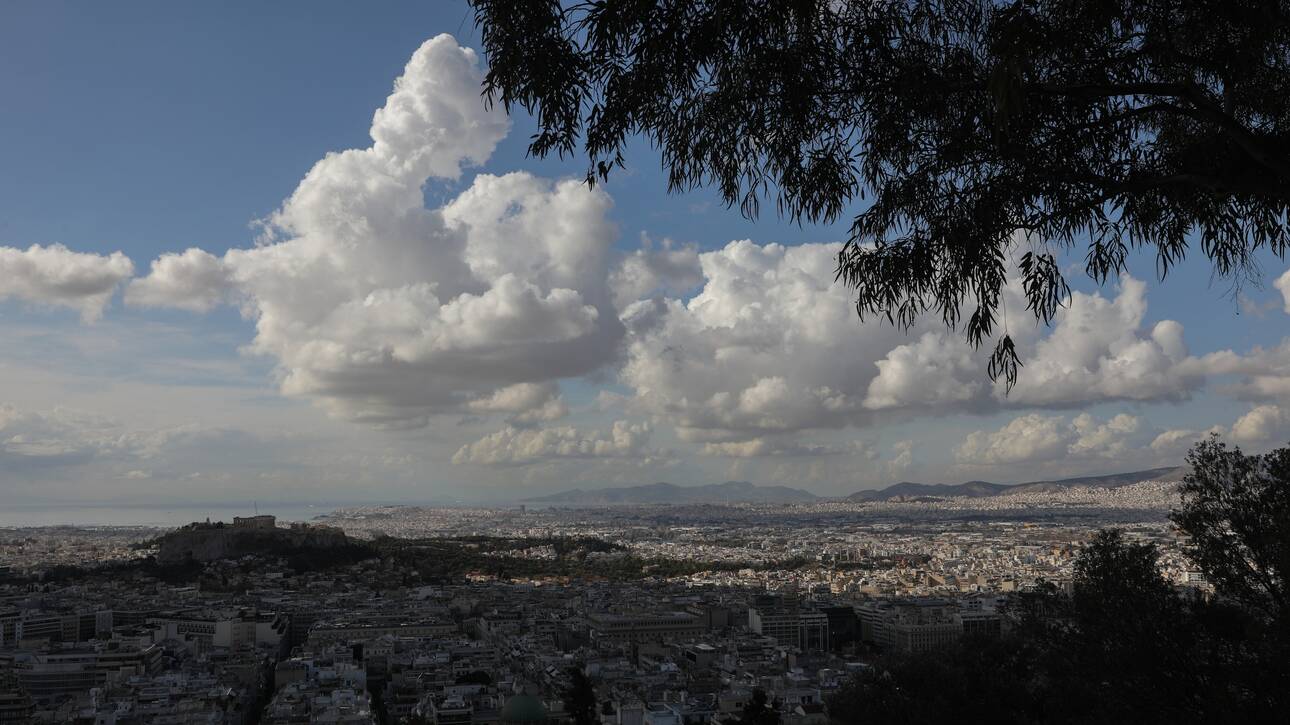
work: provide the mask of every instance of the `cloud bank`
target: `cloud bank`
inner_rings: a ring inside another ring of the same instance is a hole
[[[1049,330],[1032,324],[1016,282],[1004,292],[1025,369],[1011,394],[984,378],[985,355],[933,320],[906,333],[880,321],[857,321],[848,289],[833,282],[838,244],[779,245],[740,240],[705,252],[694,244],[643,237],[638,249],[617,249],[610,196],[572,179],[550,180],[522,172],[462,176],[487,161],[510,128],[503,111],[486,107],[479,96],[482,71],[476,54],[443,34],[416,50],[370,125],[370,145],[325,155],[267,220],[258,244],[217,254],[197,248],[162,255],[125,289],[127,305],[204,313],[222,305],[236,306],[256,327],[248,350],[274,361],[281,392],[315,401],[339,418],[395,429],[422,427],[438,414],[490,425],[491,432],[456,449],[454,463],[517,467],[556,460],[658,460],[650,436],[664,429],[703,455],[732,460],[838,458],[867,463],[877,458],[869,444],[843,442],[841,431],[952,413],[1023,412],[998,431],[976,430],[956,448],[954,459],[965,466],[1115,458],[1138,449],[1171,450],[1201,434],[1186,428],[1155,432],[1137,414],[1094,419],[1062,412],[1100,403],[1185,402],[1217,375],[1236,378],[1228,392],[1257,405],[1231,429],[1241,439],[1271,441],[1284,427],[1281,405],[1290,397],[1290,346],[1193,356],[1177,320],[1148,321],[1145,283],[1127,276],[1109,292],[1076,293]],[[86,320],[95,320],[133,271],[131,260],[36,245],[25,251],[0,247],[0,296],[78,309]],[[578,379],[615,379],[624,391],[614,406],[633,419],[559,425],[573,414],[560,385]],[[893,476],[914,466],[914,443],[905,439],[885,465]],[[1276,281],[1290,312],[1290,272]],[[427,206],[427,189],[447,199]]]

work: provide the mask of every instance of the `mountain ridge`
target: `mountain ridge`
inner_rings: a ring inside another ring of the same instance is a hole
[[[1181,480],[1186,471],[1186,466],[1174,466],[1111,474],[1031,481],[1014,484],[1001,484],[978,480],[955,484],[929,484],[904,481],[881,489],[859,491],[847,496],[846,500],[860,502],[892,500],[896,498],[929,497],[941,498],[958,497],[976,498],[1031,491],[1052,491],[1079,486],[1102,488],[1116,488],[1150,480],[1173,481]]]
[[[747,481],[727,481],[722,483],[687,486],[664,482],[589,490],[576,488],[547,495],[521,499],[521,503],[543,504],[606,505],[730,503],[807,503],[829,500],[865,502],[927,497],[934,498],[968,497],[979,498],[1030,491],[1054,491],[1079,486],[1114,488],[1150,480],[1177,481],[1187,472],[1184,465],[1102,475],[1040,480],[1011,484],[974,480],[956,484],[931,484],[903,481],[880,489],[860,491],[841,497],[818,496],[806,490],[779,485],[760,486]]]

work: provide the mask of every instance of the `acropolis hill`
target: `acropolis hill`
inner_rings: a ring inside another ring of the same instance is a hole
[[[188,561],[209,561],[271,552],[290,553],[294,551],[343,548],[352,543],[343,531],[333,527],[294,523],[287,527],[278,527],[274,515],[259,515],[250,517],[235,517],[231,525],[220,522],[195,522],[162,536],[159,541],[158,563],[173,564]]]

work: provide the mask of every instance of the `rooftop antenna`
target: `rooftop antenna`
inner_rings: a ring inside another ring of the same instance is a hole
[[[258,515],[258,503],[255,501],[253,501],[253,505],[254,513],[257,517]]]

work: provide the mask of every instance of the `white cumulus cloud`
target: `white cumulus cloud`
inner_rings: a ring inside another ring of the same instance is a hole
[[[508,422],[516,425],[550,421],[565,417],[570,411],[560,396],[558,384],[550,383],[517,383],[517,384],[496,390],[490,395],[467,403],[467,410],[478,413],[504,413],[509,414]]]
[[[639,459],[641,463],[655,461],[659,454],[648,447],[652,432],[649,423],[631,423],[627,421],[616,421],[609,432],[589,431],[567,426],[539,429],[529,429],[510,426],[461,447],[453,456],[453,463],[498,466],[519,466],[564,459]]]
[[[1125,276],[1115,297],[1074,292],[1069,307],[1060,310],[1050,331],[1029,323],[1012,331],[1023,364],[1016,387],[1009,393],[1001,382],[991,386],[983,375],[987,350],[971,351],[957,334],[937,328],[894,348],[878,364],[880,373],[870,386],[864,404],[874,409],[949,407],[979,411],[999,407],[1060,407],[1118,400],[1156,401],[1184,399],[1204,385],[1210,367],[1206,360],[1190,356],[1184,341],[1182,324],[1167,319],[1145,327],[1146,285],[1139,280]],[[1015,279],[1003,296],[1008,308],[1018,313],[1026,308]]]
[[[805,430],[870,425],[893,410],[907,416],[956,410],[979,413],[1002,408],[1064,408],[1114,400],[1182,400],[1201,387],[1215,367],[1212,360],[1189,355],[1180,324],[1172,320],[1146,324],[1146,284],[1126,277],[1114,298],[1078,292],[1049,331],[1033,324],[1015,333],[1025,366],[1011,395],[985,378],[986,350],[975,350],[931,320],[907,334],[881,320],[857,321],[848,291],[834,282],[836,245],[786,246],[739,241],[698,256],[704,285],[692,299],[658,298],[628,304],[621,315],[628,330],[626,361],[620,379],[635,391],[634,408],[675,425],[682,440],[713,444],[777,439]],[[1005,292],[1013,309],[1024,310],[1024,300],[1016,288]],[[706,452],[735,451],[733,446],[711,446]]]
[[[642,236],[642,244],[640,248],[623,257],[610,275],[610,284],[617,304],[621,308],[652,294],[669,294],[680,298],[704,282],[697,246],[693,244],[678,244],[667,238],[657,245],[647,236]]]
[[[1199,439],[1200,433],[1191,429],[1169,429],[1157,435],[1150,444],[1151,449],[1160,452],[1173,452],[1189,445]]]
[[[635,390],[634,406],[675,425],[682,439],[703,442],[743,441],[813,428],[833,428],[867,423],[873,414],[862,405],[878,359],[905,338],[902,332],[883,325],[857,323],[845,288],[834,283],[836,245],[787,246],[736,241],[719,250],[699,255],[704,281],[702,289],[688,301],[670,299],[641,301],[628,306],[622,316],[629,331],[627,357],[620,379]]]
[[[1015,418],[998,430],[991,432],[977,430],[969,434],[956,450],[956,458],[959,462],[990,465],[1005,464],[1055,459],[1064,455],[1070,442],[1071,434],[1062,417],[1029,414]]]
[[[24,250],[12,247],[0,247],[0,299],[13,298],[32,303],[72,308],[79,311],[83,320],[89,323],[99,319],[117,288],[133,275],[133,263],[123,254],[117,251],[107,255],[75,252],[60,244],[45,246],[34,244]]]
[[[422,186],[429,179],[456,179],[466,165],[482,163],[507,131],[509,123],[501,109],[487,109],[478,92],[482,75],[476,55],[444,34],[425,43],[412,57],[383,107],[373,117],[370,147],[329,154],[315,165],[269,221],[265,241],[252,249],[232,249],[219,259],[198,249],[157,259],[149,275],[131,285],[133,303],[204,309],[222,300],[235,300],[257,326],[251,349],[278,361],[284,393],[314,398],[340,417],[396,427],[423,425],[431,414],[480,410],[493,395],[517,385],[540,385],[593,371],[611,359],[623,332],[607,288],[610,246],[617,232],[608,220],[609,197],[573,180],[553,182],[522,173],[477,176],[462,193],[440,208],[426,208]],[[517,421],[549,420],[564,413],[558,403],[537,410],[505,410]]]
[[[954,452],[958,463],[992,466],[1027,463],[1044,463],[1070,458],[1114,458],[1124,454],[1136,445],[1136,434],[1144,428],[1142,418],[1127,414],[1120,414],[1101,422],[1086,413],[1070,418],[1032,413],[1016,417],[995,431],[978,430],[969,434]]]
[[[1274,285],[1282,295],[1284,303],[1284,308],[1287,314],[1290,314],[1290,270],[1287,270],[1274,281]]]
[[[836,445],[802,442],[763,437],[742,441],[706,442],[700,451],[705,455],[732,458],[795,457],[813,457],[843,455],[852,455],[864,460],[873,460],[878,455],[867,443],[857,441],[846,445]]]
[[[162,256],[126,292],[129,304],[202,310],[235,303],[257,328],[249,350],[275,360],[283,393],[311,398],[339,417],[391,427],[417,426],[442,413],[500,416],[508,427],[457,452],[463,460],[518,461],[510,451],[614,439],[568,428],[535,428],[568,415],[557,381],[612,372],[628,394],[615,399],[616,407],[668,427],[704,453],[733,458],[834,454],[837,446],[802,443],[806,431],[870,426],[881,420],[941,413],[1077,407],[1104,401],[1185,400],[1214,374],[1240,373],[1268,388],[1289,380],[1279,354],[1191,356],[1177,321],[1147,321],[1146,284],[1126,276],[1113,296],[1078,292],[1051,328],[1013,323],[1025,367],[1012,394],[985,379],[985,356],[931,319],[907,333],[879,320],[857,321],[849,290],[833,282],[838,244],[780,245],[738,241],[702,254],[696,245],[643,239],[639,250],[616,253],[609,195],[571,179],[552,181],[526,173],[478,174],[440,205],[426,206],[424,185],[457,181],[465,168],[486,161],[509,128],[505,114],[482,103],[478,57],[447,35],[419,47],[371,123],[371,145],[325,155],[270,218],[258,245],[217,255],[198,249]],[[964,450],[968,458],[1023,461],[1057,452],[1075,456],[1113,455],[1127,421],[1058,420],[1036,414],[1022,442],[996,442],[984,431]],[[1016,279],[1004,294],[1015,320],[1026,318]]]
[[[1290,337],[1276,347],[1266,348],[1257,346],[1244,355],[1226,350],[1206,355],[1204,359],[1208,369],[1217,374],[1229,374],[1238,376],[1237,382],[1221,387],[1223,391],[1243,400],[1263,402],[1290,399]]]
[[[1159,321],[1148,330],[1142,327],[1147,308],[1145,283],[1139,280],[1125,276],[1115,299],[1107,299],[1098,294],[1075,293],[1070,307],[1059,314],[1052,333],[1035,343],[1033,356],[1024,360],[1025,369],[1009,398],[1010,403],[1036,405],[1084,404],[1104,400],[1176,400],[1185,398],[1205,382],[1204,370],[1189,355],[1183,340],[1183,325],[1171,320]]]
[[[127,289],[126,304],[145,307],[171,307],[204,313],[225,301],[229,293],[228,269],[219,258],[199,248],[190,248],[184,252],[164,254],[152,262],[149,275],[133,280]]]
[[[1238,419],[1232,426],[1231,435],[1238,443],[1249,444],[1271,443],[1284,444],[1290,441],[1290,411],[1277,405],[1260,405],[1253,408]]]
[[[896,346],[883,359],[876,362],[878,374],[868,386],[864,402],[865,408],[878,409],[956,404],[983,398],[989,390],[989,379],[983,375],[982,358],[959,338],[940,331],[929,331],[920,336],[915,342]]]

